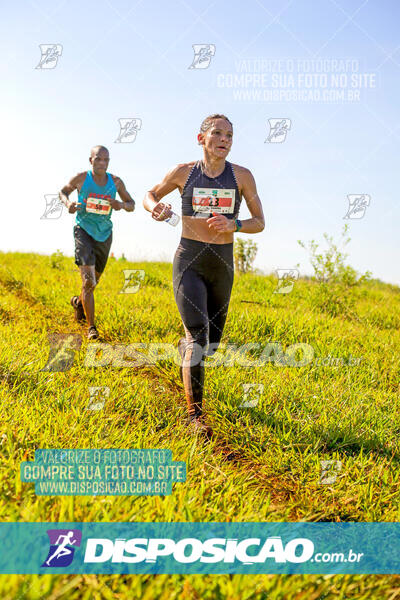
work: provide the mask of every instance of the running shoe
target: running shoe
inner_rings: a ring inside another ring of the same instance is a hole
[[[71,305],[74,309],[74,315],[75,319],[77,322],[86,321],[86,318],[83,306],[78,296],[73,296],[71,299],[70,303]]]
[[[211,439],[213,435],[213,431],[211,427],[205,424],[202,416],[195,416],[193,417],[188,417],[187,422],[189,426],[191,433],[196,434],[200,434],[205,435],[206,439]]]
[[[88,339],[91,340],[96,340],[99,338],[99,334],[95,326],[91,326],[88,330]]]

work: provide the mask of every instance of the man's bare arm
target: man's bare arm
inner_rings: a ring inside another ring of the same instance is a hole
[[[133,212],[135,208],[135,202],[126,189],[124,182],[119,177],[113,176],[117,191],[122,201],[120,208],[122,208],[128,212]],[[113,206],[114,210],[117,207]]]
[[[87,172],[83,172],[76,175],[77,176],[72,177],[68,184],[63,187],[59,193],[59,197],[61,201],[66,207],[71,215],[78,210],[78,203],[73,201],[69,200],[69,195],[75,190],[80,190]]]

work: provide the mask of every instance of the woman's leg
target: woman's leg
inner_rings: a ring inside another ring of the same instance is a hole
[[[199,417],[202,413],[202,401],[204,381],[204,360],[207,355],[210,342],[210,356],[215,352],[222,336],[224,324],[226,320],[233,281],[233,244],[225,245],[203,245],[196,241],[182,239],[174,258],[173,267],[173,283],[175,299],[185,328],[185,339],[180,340],[178,347],[182,357],[182,376],[190,417]]]
[[[233,256],[233,244],[219,246],[213,245],[210,253],[209,268],[206,279],[207,285],[207,312],[209,320],[209,346],[207,355],[212,356],[216,351],[221,340],[228,312],[234,277]]]
[[[204,381],[204,365],[202,365],[208,343],[207,287],[201,275],[191,268],[184,270],[179,282],[174,288],[175,299],[184,325],[186,338],[180,345],[182,360],[182,375],[187,403],[189,416],[191,418],[199,417],[202,413],[202,401]]]
[[[208,286],[207,301],[207,311],[209,319],[209,347],[207,353],[208,356],[212,356],[217,351],[223,332],[227,316],[233,282],[233,276],[227,270],[219,272],[220,278]]]

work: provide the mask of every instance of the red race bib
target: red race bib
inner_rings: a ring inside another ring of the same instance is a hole
[[[95,214],[106,215],[110,213],[111,207],[108,198],[99,198],[89,195],[87,199],[86,206],[86,212]],[[110,199],[112,197],[107,197]]]
[[[231,214],[234,212],[235,200],[235,189],[207,188],[193,188],[192,205],[193,211],[199,213],[209,213],[214,212],[218,214]]]

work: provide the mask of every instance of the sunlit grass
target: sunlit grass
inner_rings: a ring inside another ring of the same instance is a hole
[[[376,281],[365,283],[356,291],[356,316],[333,318],[316,308],[317,285],[300,279],[290,294],[273,294],[277,279],[250,274],[236,276],[223,340],[223,344],[280,343],[284,351],[295,342],[312,345],[316,358],[362,359],[357,365],[316,363],[297,368],[270,363],[260,367],[230,366],[207,366],[204,405],[216,437],[209,443],[190,435],[185,424],[186,407],[177,364],[171,359],[141,368],[85,367],[86,330],[74,322],[69,300],[79,289],[79,276],[71,258],[59,258],[57,268],[52,267],[50,258],[36,254],[0,254],[0,291],[1,463],[0,520],[10,521],[399,521],[399,383],[400,379],[399,288]],[[123,598],[129,589],[132,598],[257,598],[280,599],[365,598],[392,598],[399,578],[384,576],[128,576],[3,576],[0,582],[3,598]],[[33,459],[35,448],[75,448],[169,448],[175,460],[187,461],[187,483],[175,483],[171,496],[36,497],[33,485],[19,482],[19,462]],[[133,263],[110,260],[96,293],[97,325],[104,341],[110,344],[167,343],[175,345],[184,331],[172,292],[172,265],[164,263]],[[81,334],[82,344],[71,369],[65,372],[42,372],[49,353],[48,334],[52,332]],[[145,269],[144,285],[134,294],[119,293],[124,284],[123,269]],[[110,394],[102,411],[88,410],[89,386],[108,386]],[[240,407],[246,382],[265,386],[258,404],[252,408]],[[337,460],[342,464],[334,485],[320,483],[322,460]]]

